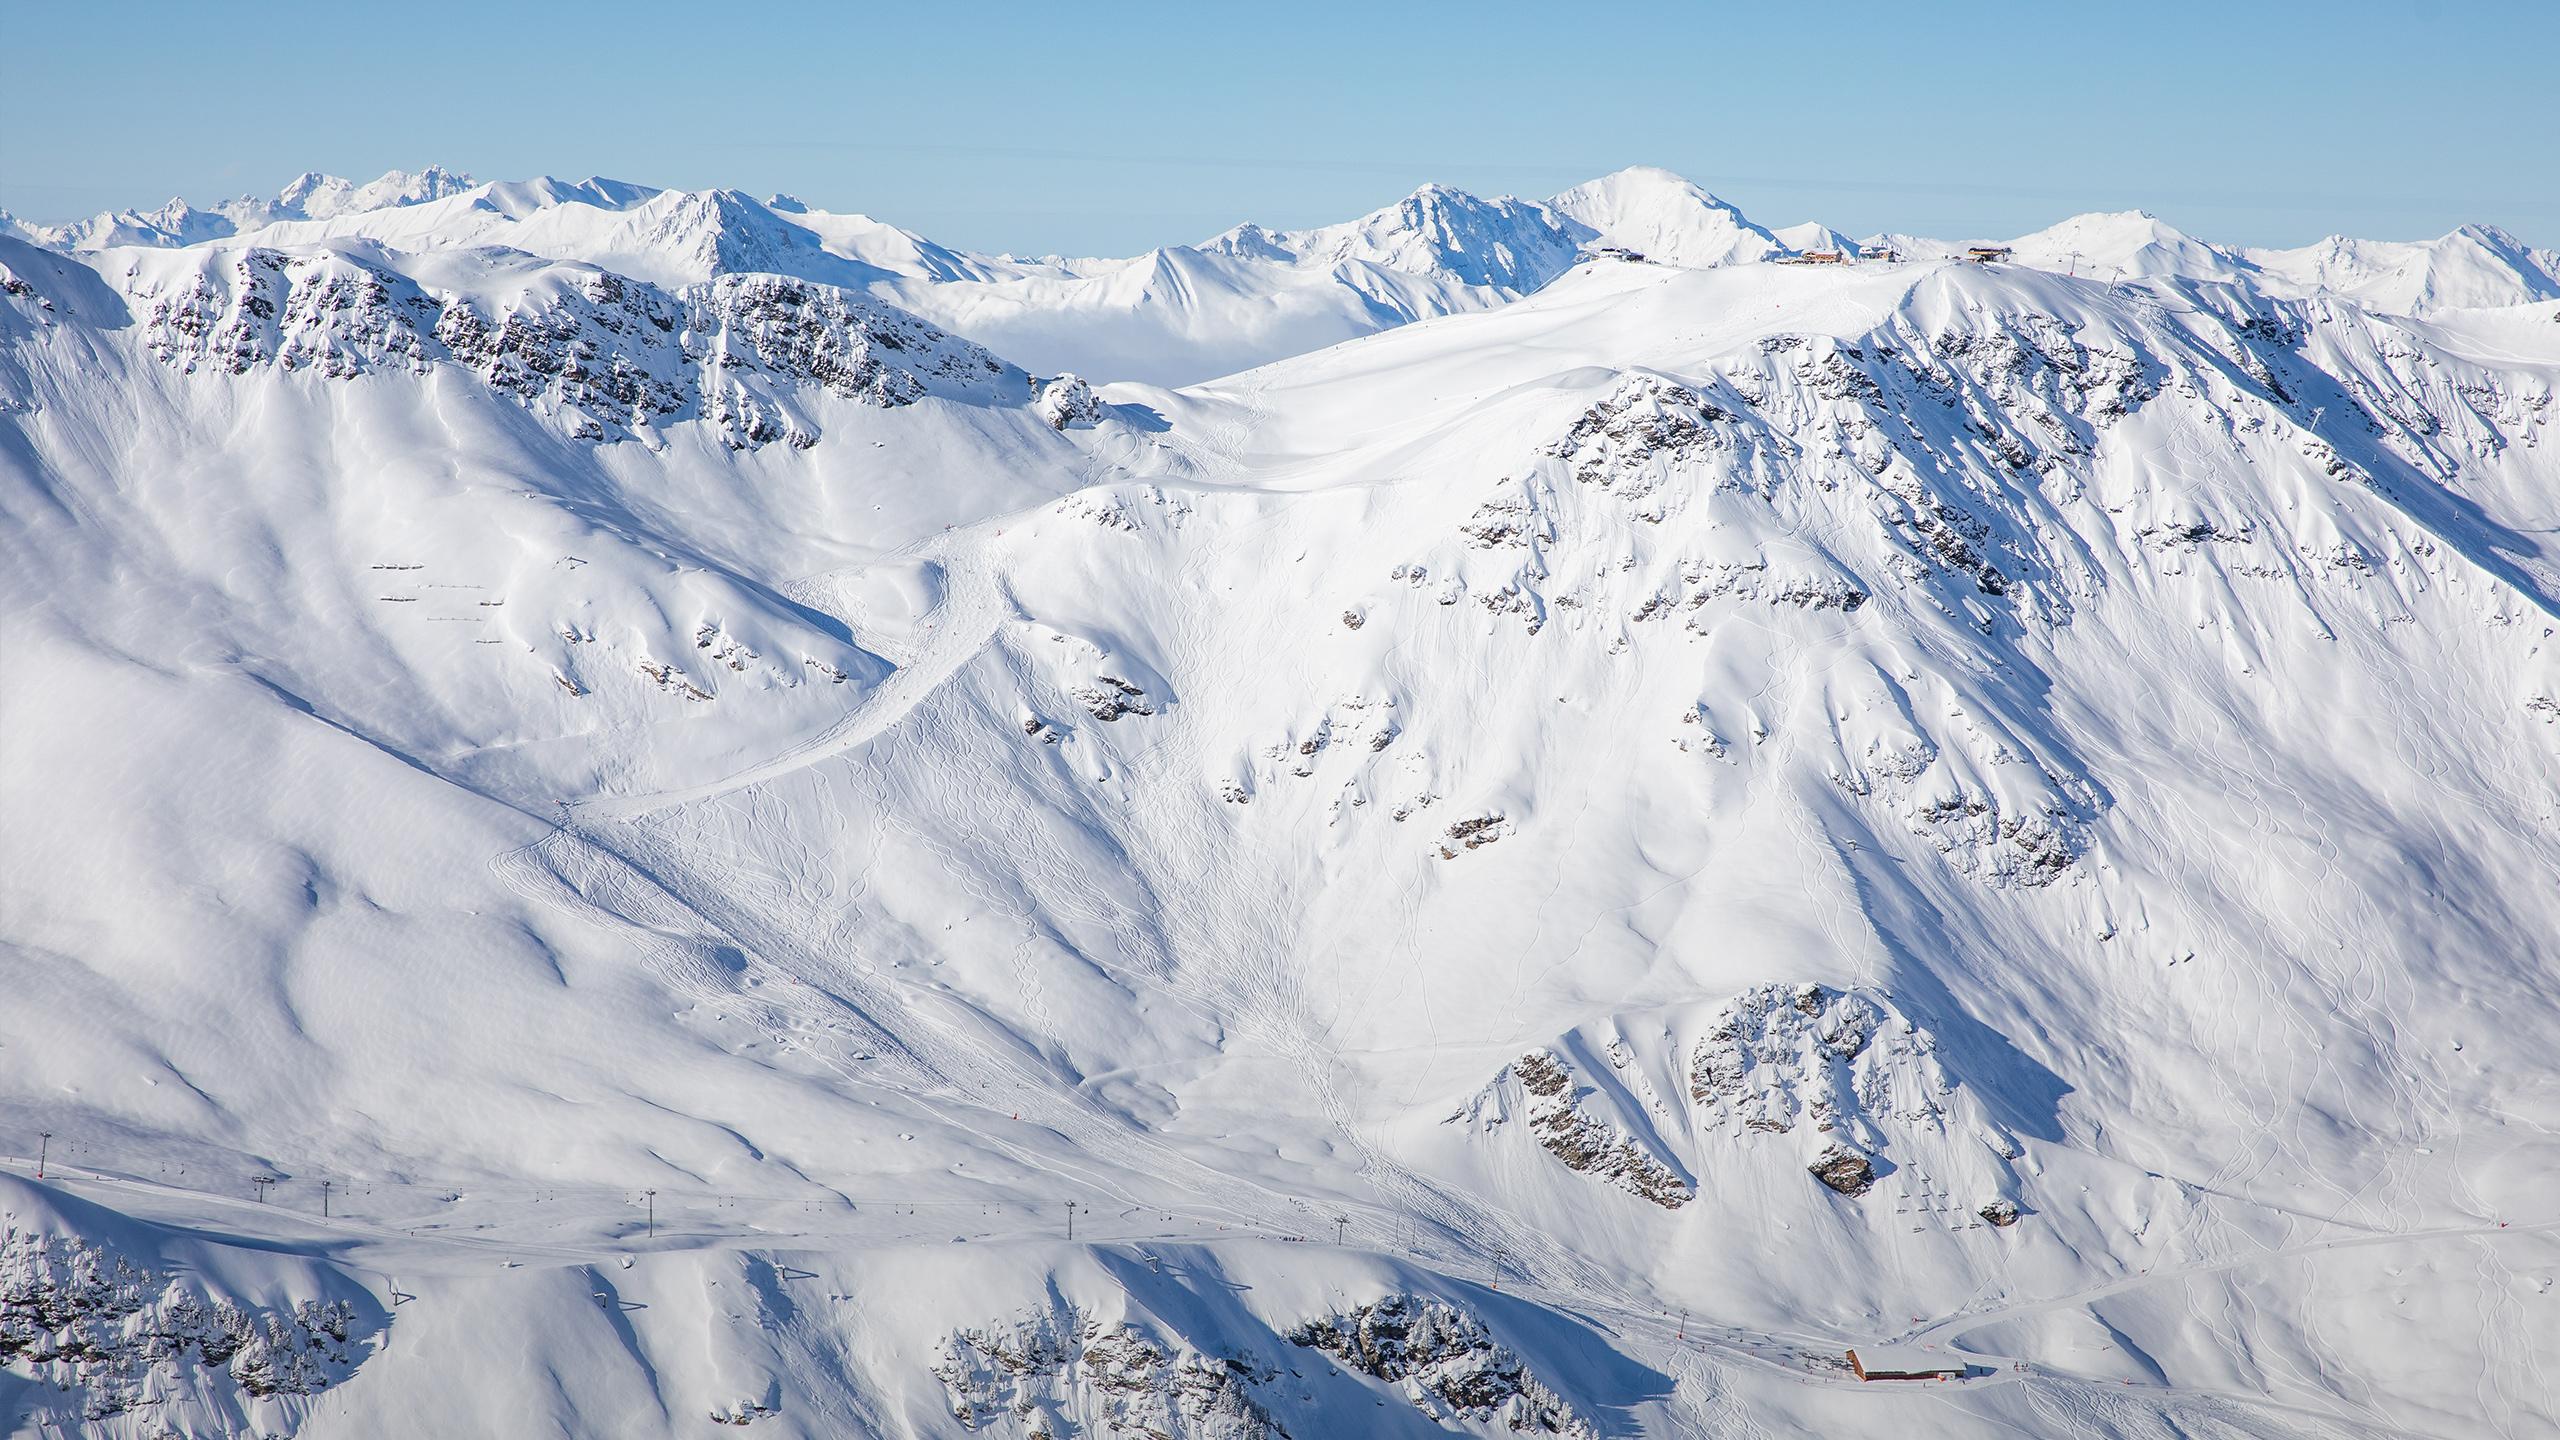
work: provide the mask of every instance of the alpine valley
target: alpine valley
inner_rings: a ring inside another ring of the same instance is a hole
[[[1763,225],[1666,171],[1629,169],[1538,202],[1428,187],[1361,219],[1098,259],[979,254],[792,200],[591,180],[483,184],[434,168],[363,184],[307,175],[276,198],[0,228],[0,1431],[28,1436],[787,1436],[936,1440],[1341,1440],[1345,1437],[2560,1437],[2560,255],[2479,226],[2424,242],[2225,248],[2140,213],[2087,215],[1995,245]],[[1862,1381],[1856,1348],[1956,1378]]]

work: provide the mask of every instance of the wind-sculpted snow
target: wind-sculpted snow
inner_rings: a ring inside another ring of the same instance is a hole
[[[23,816],[0,860],[0,1102],[85,1188],[266,1245],[202,1293],[263,1315],[349,1302],[349,1375],[256,1412],[264,1432],[668,1434],[715,1419],[781,1434],[1186,1434],[1817,1433],[2363,1436],[2551,1427],[2538,1320],[2550,1230],[2554,774],[2560,774],[2555,301],[2399,313],[2131,215],[2060,227],[2005,262],[1647,256],[1604,232],[1527,294],[1394,264],[1546,266],[1525,202],[1364,229],[1351,257],[1172,248],[1134,262],[978,258],[800,205],[598,184],[483,187],[173,248],[0,249],[0,591],[15,622],[0,805]],[[1847,1347],[1907,1338],[1978,1362],[1925,1399],[1844,1378]],[[1752,236],[1658,176],[1593,191],[1672,240]],[[1245,372],[1174,390],[1010,350],[995,334]],[[1393,1295],[1427,1355],[1352,1340]],[[107,1219],[78,1234],[187,1282]]]

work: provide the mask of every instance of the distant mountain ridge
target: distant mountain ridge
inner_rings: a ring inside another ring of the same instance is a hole
[[[393,170],[365,185],[317,172],[303,172],[271,199],[243,196],[199,208],[177,197],[152,210],[127,209],[103,212],[87,219],[55,225],[36,225],[0,214],[0,219],[26,239],[55,248],[93,250],[128,245],[181,246],[230,237],[280,222],[358,214],[426,202],[469,191],[478,183],[469,176],[432,165],[416,172]]]
[[[0,241],[0,815],[0,1285],[0,1434],[267,1437],[898,1437],[902,1440],[1515,1440],[1716,1435],[2340,1440],[2560,1431],[2537,1324],[2560,1253],[2560,997],[2560,653],[2560,299],[2464,308],[2535,289],[2547,259],[2495,232],[2274,256],[2202,243],[2141,212],[2076,217],[1979,264],[1924,238],[1868,263],[1826,226],[1764,227],[1667,171],[1626,171],[1543,202],[1428,189],[1356,220],[1095,260],[984,255],[782,197],[589,181],[310,183],[191,244]],[[1898,1390],[1853,1379],[1845,1353],[1876,1341],[1932,1348],[1966,1378]]]
[[[432,165],[363,183],[307,172],[269,201],[244,197],[201,209],[177,199],[153,211],[114,211],[62,225],[5,224],[31,244],[71,251],[232,243],[307,245],[362,238],[413,251],[496,246],[593,264],[670,289],[733,273],[775,273],[868,292],[1040,369],[1178,386],[1406,323],[1510,303],[1593,257],[1694,268],[1783,261],[1820,251],[1856,264],[1865,244],[1913,261],[1960,258],[1969,244],[1889,232],[1859,241],[1820,223],[1764,228],[1730,203],[1665,169],[1633,166],[1540,200],[1478,196],[1436,183],[1352,221],[1295,230],[1243,223],[1194,246],[1165,246],[1128,258],[1027,258],[959,250],[867,215],[830,213],[782,195],[760,200],[736,189],[668,190],[600,178],[493,183]],[[2006,243],[2012,263],[2113,281],[2160,276],[2239,281],[2282,295],[2333,294],[2390,314],[2519,304],[2560,297],[2560,252],[2535,248],[2489,226],[2468,226],[2430,242],[2375,242],[2337,237],[2295,250],[2241,249],[2199,242],[2143,211],[2080,215]]]

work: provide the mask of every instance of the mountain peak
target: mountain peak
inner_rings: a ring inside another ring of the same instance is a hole
[[[2180,275],[2201,278],[2228,278],[2245,267],[2245,262],[2232,253],[2193,238],[2145,209],[2079,214],[2010,242],[2019,263],[2086,276]]]
[[[1673,172],[1656,167],[1630,167],[1574,187],[1552,198],[1547,204],[1615,243],[1667,264],[1702,267],[1765,259],[1786,249],[1772,233],[1748,220],[1736,207]]]
[[[1624,187],[1647,186],[1688,189],[1697,189],[1693,182],[1676,172],[1664,167],[1645,165],[1631,165],[1612,172],[1585,183],[1586,186],[1613,186]]]
[[[431,164],[419,171],[391,170],[361,186],[341,177],[308,170],[284,186],[274,206],[285,217],[319,219],[428,202],[473,189],[477,182],[468,175]]]
[[[1603,175],[1566,191],[1565,195],[1606,195],[1618,198],[1622,203],[1642,197],[1655,197],[1665,202],[1700,201],[1717,208],[1733,209],[1729,203],[1674,171],[1657,166],[1631,166]]]
[[[2443,241],[2467,240],[2500,252],[2521,253],[2531,249],[2520,238],[2498,226],[2482,222],[2472,222],[2461,225],[2444,237]]]
[[[1588,231],[1540,203],[1507,196],[1489,199],[1436,181],[1423,185],[1399,200],[1352,221],[1300,231],[1275,231],[1250,222],[1233,228],[1198,247],[1202,252],[1284,264],[1329,266],[1364,262],[1402,271],[1522,294],[1537,288],[1569,267]]]

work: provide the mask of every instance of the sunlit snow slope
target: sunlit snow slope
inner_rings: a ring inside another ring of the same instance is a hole
[[[1635,171],[1535,204],[1430,191],[1348,227],[1229,236],[1112,271],[992,259],[720,192],[396,185],[179,245],[84,230],[0,242],[0,596],[11,624],[0,710],[0,1150],[0,1418],[23,1434],[634,1435],[1334,1437],[1348,1435],[2556,1435],[2560,780],[2560,300],[2534,290],[2538,251],[2339,247],[2315,264],[2202,245],[2145,216],[2089,216],[2015,243],[2015,263],[1780,264],[1788,245],[1666,174]],[[1086,297],[1146,266],[1133,324],[1223,334],[1196,276],[1379,275],[1464,289],[1375,325],[1256,338],[1300,352],[1189,388],[1085,383],[1008,341],[1075,332]],[[1860,1384],[1843,1355],[1904,1339],[1972,1368],[1957,1382]]]
[[[866,215],[828,213],[781,194],[760,201],[736,190],[671,191],[602,178],[485,183],[434,166],[362,184],[308,173],[271,200],[243,197],[201,209],[176,199],[153,211],[108,212],[74,224],[34,225],[0,214],[0,234],[77,252],[245,241],[288,247],[367,238],[406,252],[503,247],[674,288],[733,273],[773,273],[864,291],[971,337],[1042,373],[1073,372],[1095,381],[1191,384],[1417,320],[1496,307],[1549,284],[1588,252],[1687,268],[1791,261],[1810,251],[1855,257],[1865,248],[1907,259],[1961,257],[1968,243],[1879,234],[1862,246],[1818,222],[1767,230],[1726,201],[1663,169],[1632,167],[1537,202],[1430,185],[1356,220],[1294,231],[1245,223],[1198,245],[1163,246],[1132,258],[1020,258],[961,251]],[[2424,244],[2332,239],[2295,250],[2240,250],[2197,241],[2145,212],[2082,215],[2008,243],[2014,264],[2112,280],[2164,275],[2251,283],[2275,295],[2338,294],[2385,313],[2417,315],[2560,298],[2560,253],[2531,247],[2493,227],[2469,226]]]

